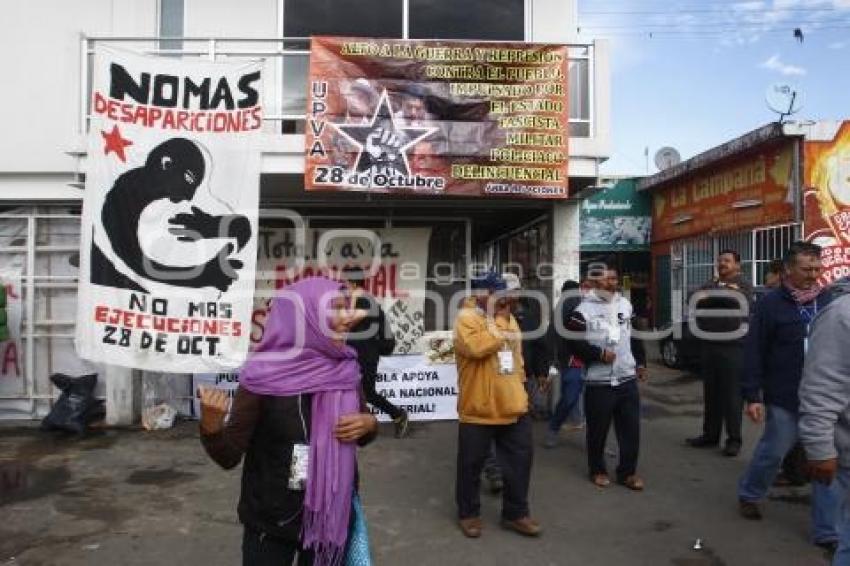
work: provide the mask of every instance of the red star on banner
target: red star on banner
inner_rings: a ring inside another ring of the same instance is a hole
[[[114,125],[112,131],[108,133],[101,131],[102,136],[105,141],[104,154],[107,155],[112,151],[114,151],[116,155],[122,162],[126,162],[125,147],[133,144],[133,142],[127,139],[121,137],[121,135],[117,125]]]

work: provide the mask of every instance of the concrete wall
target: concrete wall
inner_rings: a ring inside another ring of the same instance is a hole
[[[3,125],[3,134],[0,138],[0,174],[12,172],[68,172],[74,170],[75,161],[64,153],[76,144],[79,127],[78,120],[80,97],[81,33],[121,35],[154,35],[156,31],[156,3],[149,0],[41,0],[37,1],[4,3],[3,16],[0,20],[0,66],[3,70],[2,104],[0,108],[0,121]]]
[[[253,0],[237,2],[230,0],[185,0],[185,33],[187,37],[196,36],[272,38],[277,36],[279,32],[278,0]],[[250,10],[245,9],[250,5]]]

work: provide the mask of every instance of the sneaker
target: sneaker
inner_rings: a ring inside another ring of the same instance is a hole
[[[396,419],[394,419],[395,435],[396,438],[403,438],[407,436],[409,432],[409,416],[406,410],[402,410],[402,414]]]
[[[511,521],[504,519],[501,522],[502,527],[528,537],[538,537],[542,532],[542,528],[538,522],[527,516],[525,517]]]
[[[813,544],[818,547],[825,551],[827,557],[831,559],[837,551],[838,546],[838,542],[834,540],[828,540],[826,541],[817,541]]]
[[[739,514],[744,518],[750,520],[762,520],[763,517],[759,505],[755,502],[743,501],[739,501]]]
[[[543,446],[548,449],[556,448],[559,443],[559,437],[558,432],[553,432],[555,431],[548,430],[544,439]]]

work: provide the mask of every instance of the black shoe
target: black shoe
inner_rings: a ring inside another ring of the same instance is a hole
[[[824,550],[830,559],[831,559],[837,550],[838,546],[838,542],[834,540],[828,541],[820,541],[813,543],[818,547]]]
[[[406,410],[402,410],[402,414],[398,418],[394,419],[395,435],[396,438],[403,438],[407,436],[409,432],[409,416]]]
[[[763,517],[760,508],[756,502],[739,501],[739,514],[744,518],[750,520],[761,520]]]
[[[728,441],[725,446],[722,452],[724,456],[729,457],[737,457],[741,449],[741,443],[737,441]]]
[[[710,448],[717,447],[719,443],[718,441],[713,441],[709,439],[704,436],[695,437],[686,439],[686,444],[691,447],[696,448]]]

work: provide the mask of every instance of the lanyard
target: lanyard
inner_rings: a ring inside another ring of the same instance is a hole
[[[813,320],[817,314],[818,310],[817,299],[815,299],[812,307],[808,307],[800,306],[799,311],[801,317],[806,326],[806,334],[808,334],[808,330]]]

